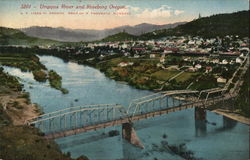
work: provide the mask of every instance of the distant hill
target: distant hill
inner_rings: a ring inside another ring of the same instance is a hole
[[[122,26],[110,29],[99,30],[81,29],[69,29],[61,27],[56,28],[48,27],[32,26],[34,27],[25,28],[21,29],[23,32],[29,36],[40,38],[51,39],[59,41],[70,42],[91,41],[100,40],[108,36],[116,34],[124,31],[130,34],[135,35],[139,35],[154,31],[156,30],[163,29],[173,28],[179,25],[187,23],[185,22],[178,22],[178,23],[159,25],[144,23],[137,25],[133,26],[125,25],[127,26]]]
[[[128,33],[124,32],[120,32],[120,33],[115,34],[107,37],[101,40],[101,41],[106,42],[123,41],[126,40],[137,40],[138,38],[138,36],[132,35]]]
[[[97,39],[105,41],[114,41],[131,40],[142,39],[140,40],[156,39],[168,36],[174,36],[190,35],[206,37],[212,37],[230,35],[238,35],[244,37],[249,35],[249,10],[247,11],[242,11],[233,13],[213,15],[214,16],[199,18],[187,23],[178,23],[166,25],[157,25],[149,24],[145,23],[134,26],[123,26],[111,29],[103,30],[76,30],[61,28],[39,27],[33,27],[27,28],[22,31],[15,29],[0,27],[0,45],[30,45],[59,44],[63,44],[55,40],[55,39],[63,41],[71,41],[70,42],[83,40],[84,41],[93,41]],[[168,29],[164,29],[154,30],[157,28],[163,28],[169,27]],[[44,39],[35,38],[31,36],[39,37]],[[150,30],[154,31],[147,33],[146,32]],[[141,35],[140,33],[146,33]],[[53,38],[54,40],[48,40]],[[27,36],[26,34],[31,35]]]
[[[230,35],[249,36],[249,10],[247,11],[242,11],[233,13],[225,14],[220,14],[202,18],[194,20],[188,23],[181,25],[177,26],[176,28],[160,30],[144,34],[139,38],[144,39],[153,39],[174,35],[179,36],[186,35],[190,35],[206,37],[212,37]]]
[[[26,35],[39,38],[43,38],[55,40],[65,42],[73,42],[88,41],[92,41],[100,38],[95,30],[87,30],[83,32],[80,30],[76,30],[68,29],[61,27],[57,28],[47,27],[34,26],[32,27],[21,29]]]
[[[59,42],[51,40],[45,39],[41,39],[32,37],[25,35],[22,31],[15,29],[3,27],[0,27],[0,45],[35,45],[52,44],[59,44]]]

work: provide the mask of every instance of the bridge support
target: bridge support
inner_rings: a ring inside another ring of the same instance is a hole
[[[195,120],[206,120],[206,112],[205,108],[195,107]]]
[[[144,149],[144,147],[142,143],[140,142],[139,138],[136,133],[132,123],[123,123],[122,126],[122,137],[126,140],[131,144],[142,149]]]
[[[207,129],[206,122],[206,112],[205,108],[197,107],[195,107],[195,122],[196,136],[198,137],[207,135],[206,134]]]

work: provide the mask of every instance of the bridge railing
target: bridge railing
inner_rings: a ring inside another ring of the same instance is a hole
[[[59,114],[67,113],[68,112],[77,110],[90,108],[103,107],[110,107],[118,105],[116,104],[96,104],[92,105],[81,105],[70,107],[63,109],[52,112],[51,112],[37,116],[32,118],[28,120],[27,121],[28,124],[32,122],[36,121],[40,119],[45,119],[50,117],[55,116]]]
[[[133,104],[140,102],[144,100],[151,99],[149,98],[157,97],[163,95],[170,95],[177,94],[192,93],[196,93],[199,91],[187,90],[172,90],[170,91],[163,91],[152,94],[142,97],[135,99],[132,100],[130,104],[130,105]]]
[[[60,112],[56,112],[57,114],[54,113],[43,117],[29,123],[30,125],[34,125],[40,129],[43,133],[48,134],[53,133],[85,127],[94,125],[107,122],[112,121],[118,120],[126,116],[126,112],[123,106],[119,105],[101,105],[97,106],[91,105],[92,106],[81,108],[80,108],[73,110],[68,110],[62,113]]]
[[[198,93],[198,91],[182,90],[176,90],[178,91],[174,91],[160,92],[160,94],[154,94],[145,98],[137,99],[131,103],[127,111],[128,116],[132,117],[134,116],[143,114],[153,112],[170,108],[179,106],[180,105],[186,103],[191,103],[191,101],[190,100],[186,100],[188,96],[186,95],[191,94]]]

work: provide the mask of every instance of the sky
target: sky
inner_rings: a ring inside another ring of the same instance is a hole
[[[23,28],[33,26],[38,26],[61,27],[75,29],[95,29],[99,30],[103,29],[112,28],[124,25],[136,25],[141,23],[164,24],[187,21],[190,21],[198,17],[199,13],[203,17],[221,13],[230,13],[243,10],[249,10],[249,0],[0,0],[0,26],[15,28]],[[28,8],[22,8],[23,5],[28,5]]]

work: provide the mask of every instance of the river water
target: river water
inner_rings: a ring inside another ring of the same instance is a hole
[[[194,120],[194,109],[189,109],[177,112],[145,120],[143,120],[133,123],[138,136],[146,149],[139,149],[127,143],[120,135],[113,137],[108,136],[109,130],[117,130],[121,132],[121,126],[111,127],[68,137],[57,139],[56,141],[63,152],[70,152],[72,157],[75,158],[81,155],[86,155],[91,160],[120,160],[124,159],[149,160],[183,160],[181,156],[174,154],[163,144],[176,145],[185,144],[186,151],[191,151],[196,159],[211,160],[247,160],[249,155],[249,128],[248,126],[226,118],[211,112],[207,112],[207,119],[209,123],[201,123]],[[27,72],[22,72],[18,69],[8,67],[4,67],[5,71],[13,75],[20,77],[20,80],[24,85],[25,90],[29,92],[32,102],[40,105],[45,113],[54,111],[72,106],[88,104],[121,104],[128,107],[130,100],[151,94],[153,92],[135,89],[127,85],[115,81],[108,78],[102,73],[94,68],[70,62],[67,63],[58,58],[50,56],[40,56],[41,62],[49,69],[53,69],[63,77],[62,81],[63,87],[69,90],[69,94],[63,94],[59,91],[49,87],[48,82],[44,83],[39,83],[34,80],[32,74]]]

